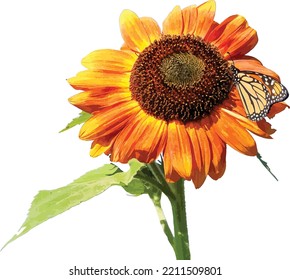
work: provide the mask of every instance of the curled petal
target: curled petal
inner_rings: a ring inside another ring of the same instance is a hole
[[[269,123],[264,119],[260,120],[262,121],[257,122],[257,125],[264,131],[270,135],[276,132],[276,130],[272,128],[271,124]]]
[[[95,157],[97,157],[104,153],[107,155],[111,153],[111,147],[115,140],[116,136],[112,136],[114,137],[101,137],[96,140],[92,142],[90,153],[90,156]]]
[[[277,114],[281,112],[287,108],[288,108],[289,110],[290,106],[288,105],[284,102],[278,102],[280,103],[276,103],[272,105],[268,114],[266,115],[270,118],[272,118]]]
[[[90,155],[92,157],[97,157],[104,153],[108,150],[109,147],[107,146],[103,146],[95,142],[93,142],[91,146]]]

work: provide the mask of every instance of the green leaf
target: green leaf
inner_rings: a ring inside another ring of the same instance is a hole
[[[259,160],[268,171],[274,178],[278,181],[277,177],[273,174],[267,163],[267,161],[266,163],[263,159],[262,161],[262,156],[258,153],[257,152],[257,157]]]
[[[146,164],[144,164],[138,171],[132,180],[125,186],[123,186],[124,190],[131,194],[136,196],[147,193],[151,192],[152,186],[152,174],[148,168]],[[153,178],[154,182],[158,183],[154,179]]]
[[[60,131],[60,133],[65,131],[75,126],[83,123],[88,120],[91,116],[92,115],[86,112],[82,111],[77,118],[75,118],[69,123],[68,123],[66,127]]]
[[[130,194],[138,196],[142,194],[146,193],[146,187],[144,183],[145,182],[138,178],[133,178],[131,182],[126,186],[123,187],[125,191],[129,193]]]
[[[126,173],[113,164],[107,164],[95,170],[90,171],[66,186],[52,190],[43,190],[38,193],[33,200],[27,217],[17,234],[16,234],[6,243],[2,249],[10,243],[28,232],[35,227],[39,225],[47,220],[56,216],[83,202],[88,200],[100,194],[113,185],[120,185],[125,188],[134,178],[136,174],[144,165],[136,160],[132,160],[129,162],[130,168]]]

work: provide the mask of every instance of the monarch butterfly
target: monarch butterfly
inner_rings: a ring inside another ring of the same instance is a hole
[[[262,119],[266,116],[269,111],[271,106],[275,103],[280,102],[286,99],[289,95],[288,91],[285,86],[284,86],[275,79],[267,75],[256,72],[250,71],[241,71],[233,65],[231,65],[230,69],[233,74],[233,82],[237,89],[241,98],[246,114],[249,119],[253,121],[258,121]]]

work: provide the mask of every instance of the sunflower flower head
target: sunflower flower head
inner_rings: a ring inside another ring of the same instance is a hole
[[[221,23],[214,22],[215,10],[215,1],[210,0],[198,6],[193,5],[182,9],[177,5],[163,22],[162,31],[154,19],[147,17],[139,17],[131,10],[124,10],[120,17],[120,28],[124,42],[120,50],[105,49],[93,51],[81,61],[87,69],[67,81],[76,89],[83,91],[69,98],[70,103],[93,116],[85,122],[80,131],[80,139],[93,141],[90,154],[95,157],[103,153],[109,155],[112,161],[126,163],[133,158],[146,163],[152,162],[162,155],[164,163],[164,170],[167,181],[175,182],[181,178],[192,180],[196,188],[200,187],[208,175],[216,180],[223,176],[226,166],[226,150],[227,144],[240,153],[250,156],[257,155],[256,142],[250,133],[269,139],[274,131],[268,122],[255,111],[264,105],[264,114],[272,117],[288,106],[280,102],[288,96],[287,90],[280,84],[278,75],[265,67],[255,58],[246,55],[258,42],[257,32],[249,26],[245,18],[239,15],[230,16]],[[241,82],[249,84],[254,83],[262,93],[267,94],[270,86],[275,86],[276,91],[284,90],[284,98],[265,98],[266,105],[259,99],[256,107],[245,108],[246,100],[240,96]]]

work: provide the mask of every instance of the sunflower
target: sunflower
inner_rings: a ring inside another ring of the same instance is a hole
[[[163,22],[162,31],[154,19],[147,17],[139,17],[131,10],[124,10],[120,17],[120,29],[124,42],[120,50],[105,49],[93,51],[82,60],[82,64],[88,69],[67,80],[73,88],[83,91],[69,98],[71,104],[92,115],[83,125],[80,131],[80,139],[93,141],[89,155],[96,157],[103,153],[110,155],[111,161],[125,163],[134,158],[148,164],[163,155],[165,179],[169,182],[175,182],[181,178],[192,181],[197,189],[201,186],[208,175],[215,180],[221,178],[226,169],[226,150],[228,145],[244,155],[253,156],[257,155],[257,145],[251,133],[266,138],[271,138],[271,134],[275,131],[266,120],[252,121],[247,118],[241,99],[236,88],[233,84],[233,74],[229,69],[233,63],[239,70],[255,71],[279,79],[278,75],[265,67],[256,58],[246,55],[258,42],[257,32],[249,26],[245,18],[239,15],[230,16],[221,23],[214,22],[215,10],[215,1],[211,0],[197,6],[193,5],[182,9],[177,5]],[[268,116],[272,117],[288,106],[280,102],[272,106]]]

